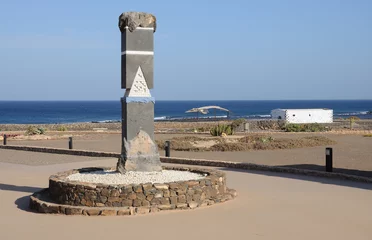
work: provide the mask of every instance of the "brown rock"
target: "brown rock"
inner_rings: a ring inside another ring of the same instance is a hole
[[[176,196],[177,196],[177,195],[176,191],[172,190],[170,190],[170,195],[171,197]]]
[[[137,195],[137,199],[141,200],[145,200],[146,198],[146,196],[142,193],[138,193]]]
[[[185,183],[189,186],[187,187],[191,187],[199,185],[199,182],[197,181],[189,181]]]
[[[155,183],[154,186],[157,190],[168,190],[169,188],[169,186],[165,184],[163,184]]]
[[[65,210],[65,214],[68,215],[81,215],[82,213],[82,209],[77,208],[67,207]]]
[[[178,196],[178,200],[177,198],[178,202],[179,203],[186,203],[186,196],[185,195],[182,195]]]
[[[117,215],[117,211],[115,210],[107,209],[105,209],[101,211],[101,215],[104,216],[113,216]]]
[[[143,191],[144,192],[149,190],[154,187],[152,185],[151,183],[147,183],[142,185]]]
[[[163,192],[158,192],[153,196],[156,198],[162,198],[163,196]]]
[[[198,205],[199,204],[195,202],[192,202],[188,203],[189,208],[192,209],[196,208]]]
[[[180,204],[177,204],[176,207],[178,209],[187,209],[188,208],[188,204],[184,203]]]
[[[102,203],[96,203],[96,206],[99,207],[104,207],[106,205]]]
[[[135,207],[140,207],[142,205],[142,201],[138,199],[134,199],[136,200],[133,200],[133,202],[132,206]]]
[[[161,198],[161,204],[164,205],[170,204],[170,199],[168,198]]]
[[[164,190],[163,193],[163,197],[170,197],[170,191],[168,190]]]
[[[112,191],[111,189],[111,193],[110,196],[113,197],[119,197],[120,195],[120,193],[118,189],[113,189]]]
[[[150,202],[146,200],[143,200],[142,202],[142,206],[146,207],[150,206]]]
[[[154,33],[156,30],[156,17],[153,15],[148,13],[142,12],[124,12],[126,13],[122,13],[119,17],[119,23],[118,25],[121,32],[123,32],[126,26],[130,30],[128,31],[132,32],[138,27],[150,27],[154,28]]]
[[[108,202],[119,202],[122,200],[118,197],[109,197],[108,200]]]
[[[93,201],[89,200],[87,201],[86,202],[85,206],[91,207],[95,206],[94,205]]]
[[[119,216],[126,215],[131,215],[131,212],[129,208],[127,209],[121,209],[117,211],[117,215],[121,215]]]
[[[143,192],[142,186],[140,185],[137,185],[133,186],[133,188],[134,192],[139,193]]]
[[[170,197],[170,203],[173,204],[177,204],[178,203],[177,198],[176,196],[172,196],[174,197]]]
[[[91,216],[98,216],[101,212],[101,210],[97,209],[87,209],[85,210],[88,215]]]
[[[136,209],[136,213],[140,214],[144,214],[149,213],[150,209],[149,207],[139,207]]]
[[[127,207],[131,207],[133,203],[133,200],[125,199],[127,200],[123,200],[121,203],[121,206],[124,207],[129,206]]]
[[[147,195],[146,198],[149,202],[150,201],[154,198],[154,195],[150,194],[151,195]]]
[[[103,188],[101,192],[101,195],[107,197],[111,196],[110,195],[110,191],[108,190],[109,189]]]
[[[175,209],[175,205],[160,205],[157,207],[161,210],[168,210]]]
[[[137,194],[133,193],[132,193],[128,195],[128,199],[133,200],[135,200],[137,198]]]
[[[174,190],[179,188],[180,186],[180,184],[176,183],[170,183],[169,186],[170,189]]]
[[[150,210],[151,213],[159,212],[160,210],[156,207],[151,207]]]

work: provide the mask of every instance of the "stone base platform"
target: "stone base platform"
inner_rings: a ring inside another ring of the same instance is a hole
[[[68,176],[75,173],[80,173],[104,170],[112,170],[109,168],[89,168],[77,169],[52,175],[49,180],[49,188],[35,193],[30,197],[30,208],[38,212],[43,213],[96,216],[131,215],[150,213],[166,210],[182,210],[208,206],[230,200],[237,196],[236,190],[226,188],[226,177],[223,172],[214,170],[195,168],[165,167],[163,168],[169,170],[188,171],[202,174],[206,177],[202,179],[189,181],[182,181],[167,183],[150,183],[130,185],[95,184],[68,180]]]

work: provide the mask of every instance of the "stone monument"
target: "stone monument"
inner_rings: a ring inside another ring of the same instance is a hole
[[[119,28],[121,32],[121,88],[126,89],[124,96],[121,100],[122,110],[122,147],[121,156],[118,161],[117,170],[122,173],[129,171],[162,171],[160,157],[156,146],[154,142],[154,108],[155,100],[151,95],[150,90],[153,86],[154,33],[156,29],[156,17],[150,14],[141,12],[127,12],[119,15]]]

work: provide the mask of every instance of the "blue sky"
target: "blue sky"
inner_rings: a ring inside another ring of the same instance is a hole
[[[372,0],[280,0],[258,0],[254,1],[244,0],[221,1],[217,0],[161,1],[148,0],[136,1],[84,1],[0,0],[0,100],[117,100],[125,93],[120,87],[120,32],[117,26],[118,16],[124,11],[143,11],[153,13],[158,18],[158,28],[155,34],[155,87],[151,94],[158,100],[261,100],[286,99],[371,99],[372,75]]]

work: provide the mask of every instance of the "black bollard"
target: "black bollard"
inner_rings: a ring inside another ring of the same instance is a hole
[[[72,137],[69,137],[69,149],[73,149],[73,141]]]
[[[333,170],[333,149],[331,148],[326,148],[326,172],[332,172]]]
[[[7,136],[5,133],[3,136],[3,145],[7,145]]]
[[[165,155],[166,157],[170,157],[170,141],[165,141]]]

